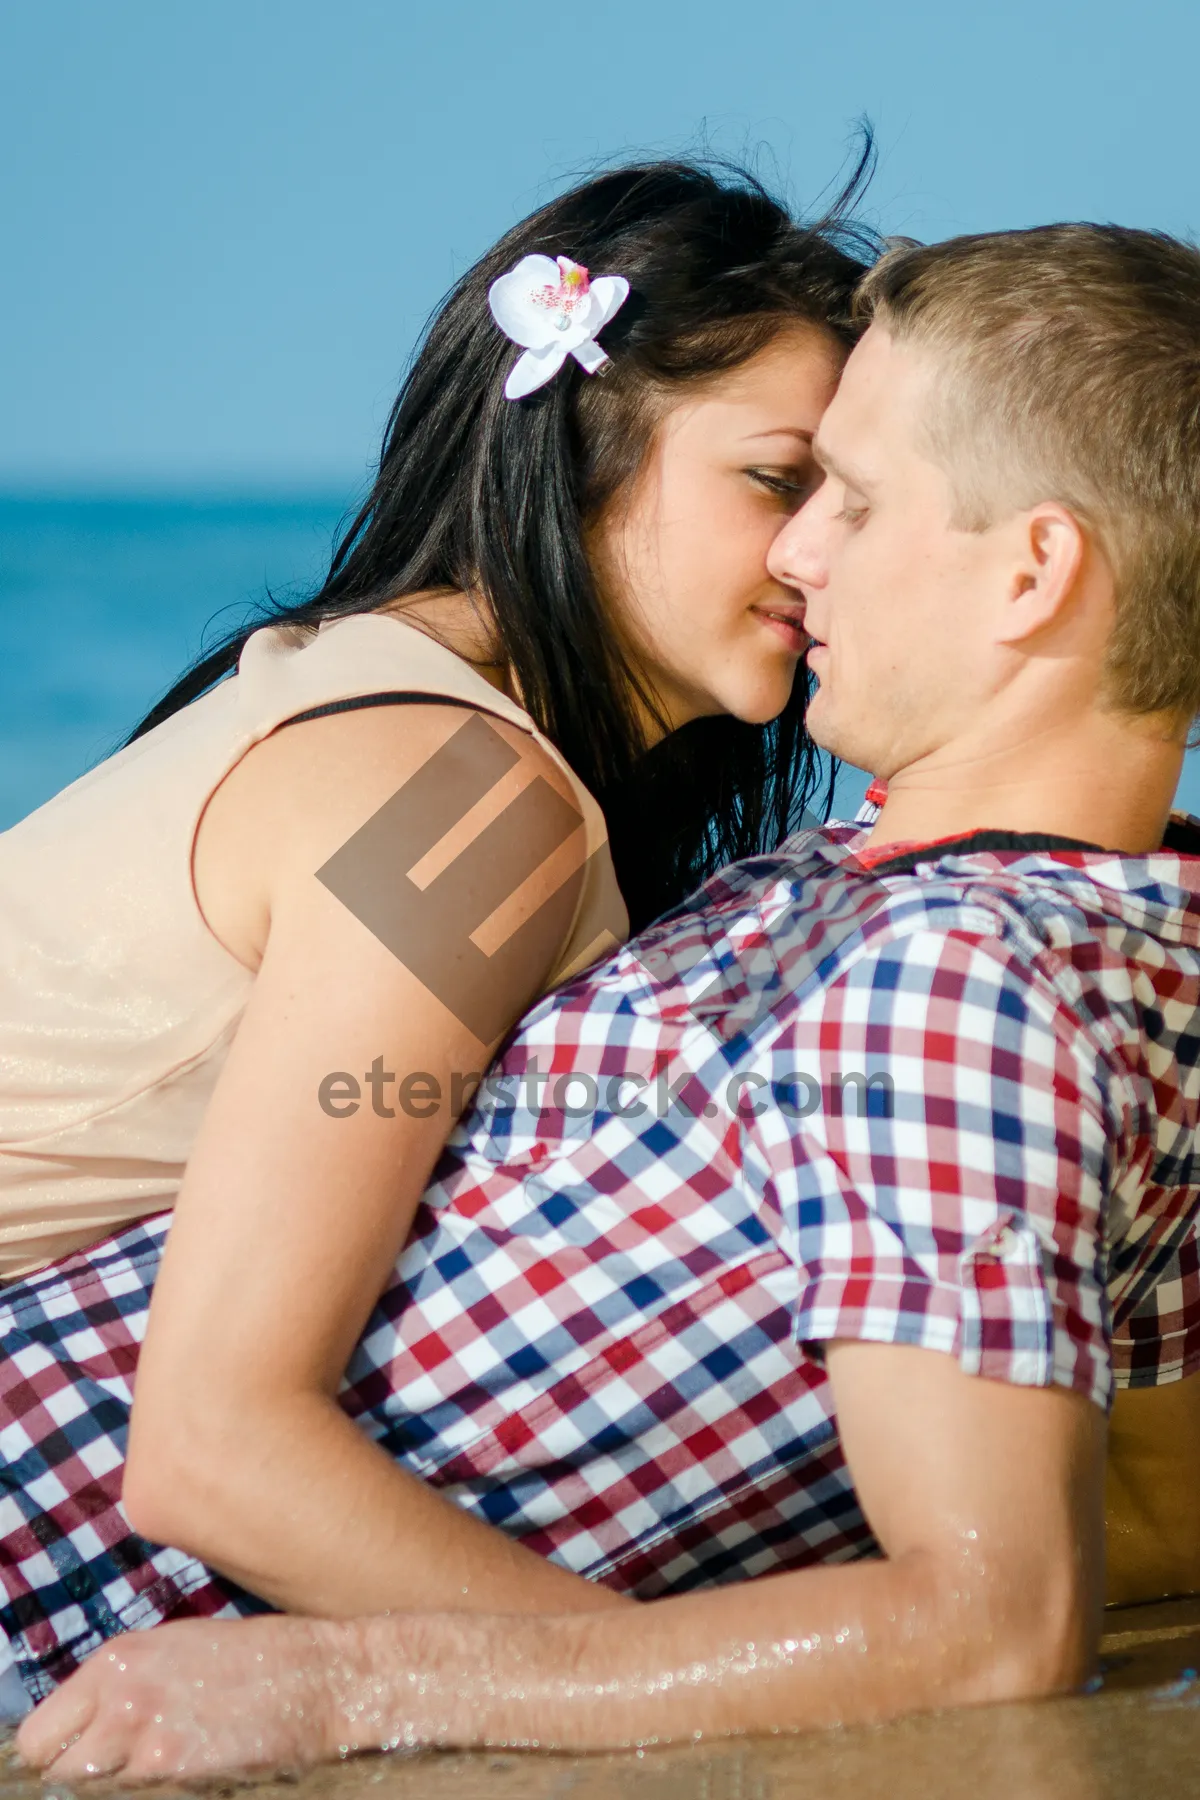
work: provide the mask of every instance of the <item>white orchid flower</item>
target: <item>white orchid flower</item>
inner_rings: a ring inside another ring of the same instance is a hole
[[[552,379],[571,354],[588,374],[593,374],[609,360],[594,338],[613,317],[630,293],[625,277],[610,275],[590,279],[588,269],[565,258],[535,254],[524,257],[512,270],[495,280],[489,290],[489,305],[498,327],[525,351],[508,374],[504,392],[508,400],[523,398]]]

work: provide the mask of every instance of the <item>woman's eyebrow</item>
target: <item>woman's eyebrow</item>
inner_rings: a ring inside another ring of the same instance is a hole
[[[809,445],[813,443],[816,429],[785,425],[747,433],[742,441],[751,441],[780,436],[790,437]]]

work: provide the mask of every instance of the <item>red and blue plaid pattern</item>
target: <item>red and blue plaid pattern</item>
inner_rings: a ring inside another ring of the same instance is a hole
[[[1200,1103],[1200,859],[1004,852],[943,855],[900,875],[859,863],[852,827],[802,834],[778,853],[730,869],[635,942],[540,1003],[509,1044],[491,1087],[453,1136],[406,1249],[347,1370],[340,1403],[391,1456],[473,1512],[576,1571],[643,1598],[874,1551],[838,1442],[820,1346],[837,1336],[920,1345],[953,1354],[967,1371],[1023,1384],[1061,1383],[1107,1405],[1114,1381],[1151,1385],[1200,1368],[1196,1121]],[[41,1697],[106,1637],[180,1616],[237,1616],[262,1605],[184,1553],[140,1541],[120,1510],[121,1474],[137,1356],[168,1216],[161,1216],[0,1294],[0,1619],[31,1695]]]

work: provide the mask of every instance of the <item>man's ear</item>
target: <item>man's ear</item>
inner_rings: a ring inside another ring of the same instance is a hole
[[[1082,526],[1072,513],[1058,503],[1044,502],[1016,516],[1012,523],[1015,534],[1014,555],[1000,641],[1015,644],[1033,636],[1059,619],[1075,592],[1086,557],[1087,540]]]

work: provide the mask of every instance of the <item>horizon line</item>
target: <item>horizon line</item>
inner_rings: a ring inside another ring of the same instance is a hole
[[[371,483],[368,473],[351,473],[246,475],[232,471],[221,473],[122,476],[82,475],[56,478],[11,476],[0,471],[0,504],[91,503],[233,503],[312,500],[347,506],[364,497]]]

